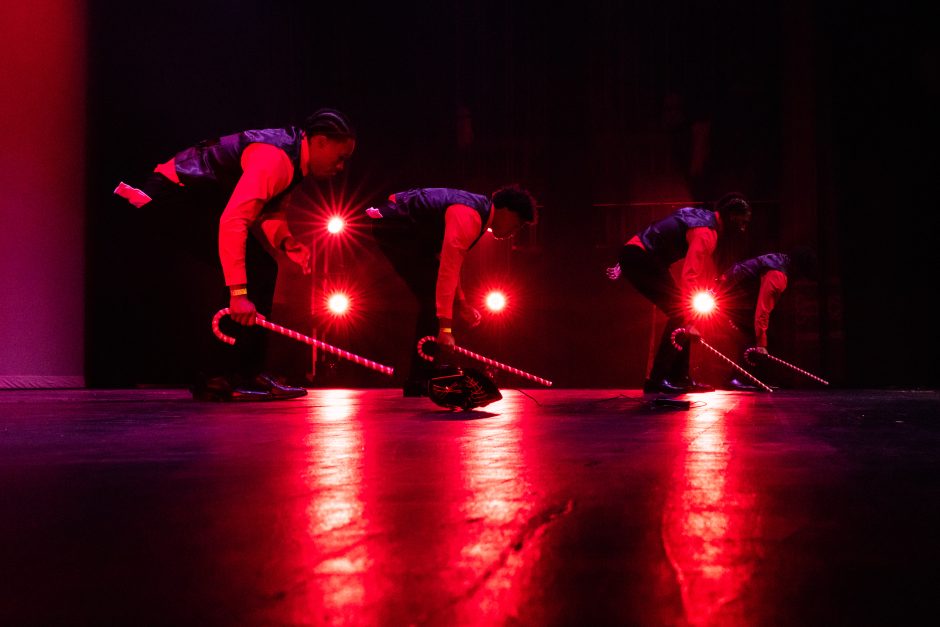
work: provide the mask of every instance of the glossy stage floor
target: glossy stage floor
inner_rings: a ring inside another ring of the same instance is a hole
[[[542,389],[504,390],[504,400],[473,412],[448,412],[421,398],[402,398],[396,389],[313,389],[305,399],[263,404],[204,404],[191,401],[184,390],[0,391],[0,625],[908,625],[933,623],[940,556],[940,396],[937,391],[867,390],[778,390],[772,393],[718,392],[692,396],[690,409],[658,408],[639,391]]]

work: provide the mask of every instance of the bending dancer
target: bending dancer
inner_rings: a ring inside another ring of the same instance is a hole
[[[418,300],[419,308],[414,341],[408,347],[411,358],[403,388],[404,396],[427,395],[427,381],[431,372],[431,364],[420,358],[415,348],[417,340],[428,335],[436,335],[438,348],[446,356],[455,343],[453,332],[455,313],[471,328],[480,322],[480,313],[468,304],[460,286],[460,272],[466,254],[489,229],[498,240],[511,237],[525,225],[536,222],[536,204],[531,194],[520,186],[508,184],[488,196],[450,188],[418,188],[392,194],[386,201],[365,211],[371,220],[373,236],[384,255]]]
[[[177,242],[200,232],[217,232],[216,242],[197,241],[196,248],[208,250],[217,247],[232,320],[245,328],[254,325],[256,314],[268,315],[272,304],[278,266],[254,237],[264,237],[275,250],[279,250],[304,273],[310,273],[310,250],[290,233],[284,211],[278,207],[278,201],[305,178],[328,179],[341,172],[356,146],[356,134],[347,116],[335,109],[320,109],[308,117],[302,126],[249,130],[202,142],[177,153],[173,158],[156,166],[154,171],[138,188],[121,182],[114,193],[174,228],[171,237]],[[264,353],[264,336],[257,327],[230,332],[238,338],[233,348],[212,340],[212,348],[197,356],[200,371],[191,389],[196,400],[228,401],[263,401],[304,396],[306,389],[285,385],[273,375],[261,372]],[[207,309],[206,330],[208,334],[211,313]]]
[[[643,388],[644,392],[682,393],[712,391],[714,387],[692,380],[690,376],[690,337],[678,338],[684,349],[680,351],[673,346],[671,336],[675,329],[684,327],[690,336],[698,336],[688,303],[692,293],[707,286],[707,276],[720,238],[730,238],[744,233],[751,219],[751,208],[744,196],[738,193],[728,193],[717,202],[714,210],[694,207],[681,208],[664,218],[654,222],[626,242],[621,251],[618,264],[606,270],[610,279],[626,278],[642,294],[668,317],[651,370]],[[683,259],[680,282],[678,286],[670,271],[670,265]]]
[[[719,277],[717,291],[720,296],[721,310],[738,333],[735,352],[742,355],[752,346],[758,353],[767,354],[768,337],[771,315],[782,295],[790,283],[802,278],[815,280],[817,272],[817,256],[811,248],[804,246],[796,246],[787,253],[770,253],[736,263]],[[754,390],[759,389],[748,382],[735,377],[733,372],[729,372],[724,386],[738,390]]]

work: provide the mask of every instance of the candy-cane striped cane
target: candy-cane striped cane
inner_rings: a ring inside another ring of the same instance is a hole
[[[501,363],[458,346],[453,347],[455,352],[480,361],[486,364],[535,382],[548,387],[552,387],[552,382],[508,365]],[[425,336],[418,341],[417,348],[419,355],[424,359],[428,361],[433,361],[434,357],[425,353],[423,349],[426,342],[431,341],[436,342],[435,336]]]
[[[719,351],[705,342],[699,337],[695,340],[710,351],[739,371],[756,383],[763,389],[768,392],[773,392],[771,388],[759,380],[753,375],[742,367],[724,355]],[[681,351],[683,348],[676,339],[679,334],[686,334],[685,328],[677,328],[671,335],[671,340],[675,348]]]
[[[794,365],[787,362],[768,353],[763,353],[759,351],[754,346],[745,351],[745,360],[752,365],[756,364],[756,355],[760,355],[765,358],[785,366],[824,385],[830,385],[827,381]]]
[[[268,321],[260,315],[256,317],[255,323],[262,327],[313,346],[363,366],[387,375],[394,375],[394,369],[370,360],[345,350]],[[224,308],[217,312],[212,321],[212,330],[221,341],[234,346],[236,339],[223,333],[219,326],[221,319],[225,316],[230,314],[230,308]]]

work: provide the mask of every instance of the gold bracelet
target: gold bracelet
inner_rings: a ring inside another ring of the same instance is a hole
[[[233,296],[240,296],[249,294],[247,288],[236,288],[238,289],[234,289],[230,290],[230,295]]]
[[[441,333],[452,333],[452,328],[446,327],[441,327],[440,330]]]

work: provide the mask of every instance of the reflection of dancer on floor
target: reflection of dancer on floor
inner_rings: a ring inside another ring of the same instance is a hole
[[[480,313],[467,303],[460,285],[460,272],[466,254],[489,229],[498,240],[511,237],[527,223],[534,223],[536,219],[535,201],[529,192],[515,184],[498,189],[490,197],[461,190],[444,188],[418,188],[392,194],[387,201],[367,209],[366,213],[372,220],[372,233],[380,249],[418,300],[419,310],[415,335],[408,348],[411,359],[404,386],[405,396],[418,396],[427,393],[427,381],[432,371],[431,364],[420,357],[415,348],[417,341],[428,335],[437,336],[437,348],[447,355],[455,344],[453,333],[455,312],[470,328],[479,323]]]
[[[625,278],[668,317],[651,370],[643,388],[645,392],[681,393],[711,391],[712,387],[692,380],[690,376],[690,339],[699,335],[690,314],[689,302],[692,292],[707,287],[707,278],[719,240],[743,235],[751,218],[751,206],[740,193],[728,193],[717,202],[714,210],[694,207],[681,208],[664,218],[652,223],[622,246],[618,264],[607,270],[610,279]],[[683,326],[688,332],[680,341],[683,350],[677,350],[672,341],[672,332]],[[680,285],[676,284],[669,267],[679,259],[683,260]]]
[[[817,272],[817,257],[813,250],[805,246],[797,246],[787,253],[770,253],[739,262],[724,272],[718,280],[717,292],[721,301],[721,309],[737,332],[733,334],[736,339],[735,352],[742,356],[748,348],[753,348],[756,353],[767,355],[768,337],[771,315],[783,293],[792,282],[802,278],[815,280]],[[754,386],[728,373],[725,386],[731,389],[744,390],[757,390]],[[753,369],[761,367],[758,363],[746,367]],[[763,378],[756,372],[757,378]]]

